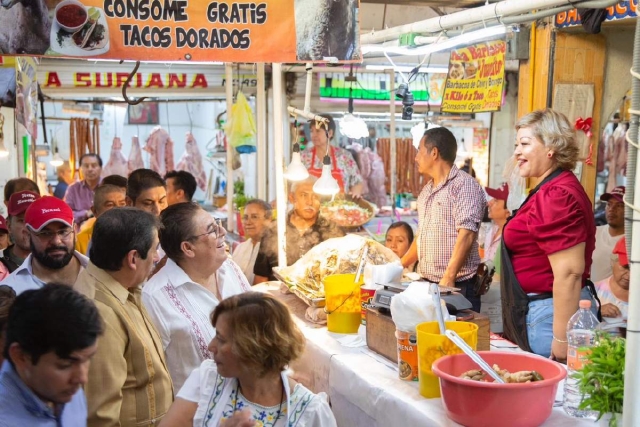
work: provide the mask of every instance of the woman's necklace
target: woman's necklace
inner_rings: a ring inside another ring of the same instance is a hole
[[[281,397],[280,402],[278,406],[278,410],[276,418],[274,420],[272,425],[275,425],[277,421],[280,417],[282,414],[282,406],[284,398],[285,391],[284,387],[284,383],[282,386],[281,393]],[[240,388],[239,382],[237,379],[235,390],[235,399],[233,407],[232,414],[235,414],[236,410],[237,403],[239,398]]]

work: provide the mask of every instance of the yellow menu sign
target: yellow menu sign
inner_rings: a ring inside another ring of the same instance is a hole
[[[501,40],[481,43],[475,45],[453,50],[450,55],[449,70],[440,111],[456,113],[469,113],[493,111],[499,111],[502,104],[504,79],[506,42]]]

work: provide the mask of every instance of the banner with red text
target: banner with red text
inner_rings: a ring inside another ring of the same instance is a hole
[[[500,110],[502,104],[504,80],[506,41],[501,40],[482,43],[467,47],[453,50],[450,55],[449,70],[440,111],[458,113],[470,113],[494,111]]]
[[[358,0],[265,0],[259,2],[226,1],[148,0],[2,0],[0,11],[0,51],[6,54],[23,54],[33,56],[52,56],[153,61],[286,62],[306,61],[343,62],[360,60],[357,40],[359,33],[357,16]]]

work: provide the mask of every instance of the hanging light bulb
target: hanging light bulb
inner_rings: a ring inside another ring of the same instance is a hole
[[[331,171],[331,160],[329,155],[325,155],[323,159],[323,165],[322,172],[320,178],[316,182],[313,187],[314,192],[321,195],[332,196],[338,193],[340,190],[337,180],[332,176]]]
[[[298,142],[296,142],[293,147],[292,159],[286,170],[284,174],[285,178],[290,181],[301,181],[308,178],[309,174],[306,168],[301,160],[300,150],[300,146]]]
[[[351,139],[357,139],[369,137],[368,125],[362,119],[353,115],[354,110],[352,92],[353,82],[357,82],[357,78],[353,74],[353,66],[352,64],[349,76],[344,80],[351,82],[349,93],[348,114],[345,115],[339,123],[341,134]]]
[[[3,114],[0,113],[0,158],[3,158],[9,156],[9,152],[6,148],[4,144],[4,132],[3,128],[5,119]]]
[[[55,149],[55,153],[51,160],[50,159],[50,164],[55,167],[58,167],[63,165],[64,164],[64,160],[59,154],[57,146]]]
[[[293,147],[292,159],[284,174],[285,179],[292,181],[301,181],[307,178],[310,175],[301,160],[300,151],[300,144],[296,141]],[[297,116],[294,122],[294,130],[297,134],[298,128]]]

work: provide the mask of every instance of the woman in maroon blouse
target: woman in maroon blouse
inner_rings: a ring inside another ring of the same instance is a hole
[[[576,167],[579,151],[573,128],[565,116],[560,113],[549,109],[532,112],[521,118],[516,125],[517,135],[514,155],[521,177],[533,179],[538,184],[505,226],[503,233],[502,276],[503,317],[505,334],[524,349],[565,361],[567,353],[566,329],[568,320],[577,311],[579,299],[594,299],[595,292],[589,278],[595,241],[595,223],[590,200],[572,170]]]

